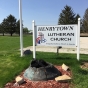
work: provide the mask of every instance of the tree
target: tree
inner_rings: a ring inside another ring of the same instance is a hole
[[[2,26],[2,22],[0,25],[0,33],[2,33],[4,37],[4,29]]]
[[[14,32],[15,34],[16,28],[16,18],[10,14],[7,18],[8,28],[8,33],[12,34],[11,35],[11,37]]]
[[[20,35],[20,21],[19,19],[16,23],[16,33]],[[22,24],[22,29],[23,27],[23,22]]]
[[[75,23],[73,24],[78,24],[78,18],[80,18],[80,15],[78,13],[75,17]]]
[[[19,19],[16,23],[16,33],[20,35],[20,21]]]
[[[67,24],[76,24],[78,21],[78,17],[80,17],[77,13],[77,16],[73,11],[71,7],[66,5],[62,11],[59,16],[58,23],[59,24],[64,24],[62,25]]]
[[[88,33],[88,7],[85,11],[83,18],[83,28],[84,32]]]
[[[23,29],[23,33],[28,33],[29,32],[27,27],[24,27]]]
[[[7,26],[8,26],[5,18],[4,18],[2,23],[1,24],[1,28],[0,26],[1,31],[0,29],[1,33],[3,33],[3,37],[5,32],[6,32],[7,28]]]
[[[5,31],[11,35],[12,37],[12,35],[16,30],[16,18],[10,14],[6,19],[4,19],[2,23],[3,29],[5,29]]]
[[[1,23],[0,25],[0,34],[1,32]]]

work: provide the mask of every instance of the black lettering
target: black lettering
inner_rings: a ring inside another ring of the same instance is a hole
[[[46,27],[38,27],[38,31],[46,31],[45,28]]]
[[[61,38],[61,41],[64,41],[64,38]]]
[[[46,27],[47,32],[48,31],[53,30],[49,28],[51,27]]]
[[[71,41],[71,38],[68,38],[68,41]]]
[[[46,31],[55,31],[55,28],[57,27],[46,27]]]
[[[74,33],[70,33],[70,36],[74,36]]]
[[[65,30],[68,30],[68,27],[64,27],[61,29]]]
[[[51,41],[53,41],[53,38],[50,38]]]
[[[55,31],[55,28],[57,27],[52,27],[53,31]]]
[[[48,33],[48,36],[53,36],[52,33]]]
[[[67,33],[67,36],[74,36],[74,33]]]
[[[70,29],[73,30],[73,27],[75,26],[70,26]]]
[[[63,33],[63,36],[66,36],[66,33]]]

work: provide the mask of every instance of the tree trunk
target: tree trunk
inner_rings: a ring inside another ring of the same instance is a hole
[[[20,37],[20,32],[19,35]]]
[[[12,32],[11,35],[12,37]]]
[[[3,35],[4,37],[4,33],[3,31]]]

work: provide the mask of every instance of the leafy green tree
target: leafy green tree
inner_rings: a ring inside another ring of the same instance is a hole
[[[12,37],[13,32],[14,34],[16,30],[16,18],[12,15],[11,14],[5,19],[4,19],[2,23],[4,24],[2,25],[6,32],[10,34]]]
[[[78,18],[80,18],[80,15],[78,13],[75,17],[75,23],[73,24],[78,24]]]
[[[16,28],[16,18],[10,14],[7,18],[8,28],[8,33],[12,34],[11,35],[11,37],[14,32],[15,34]]]
[[[76,24],[78,21],[78,17],[80,17],[77,13],[77,16],[73,11],[71,7],[66,5],[62,11],[59,16],[58,23],[59,24],[64,24],[62,25],[67,24]]]
[[[16,33],[20,35],[20,22],[19,19],[16,23]]]
[[[6,32],[8,24],[7,26],[7,22],[5,18],[4,18],[2,23],[1,24],[1,29],[0,27],[1,31],[0,29],[1,33],[3,33],[3,37],[5,32]]]
[[[85,11],[83,18],[83,28],[84,32],[88,33],[88,7]]]
[[[0,25],[0,34],[1,32],[1,23]]]
[[[29,32],[27,27],[24,27],[23,29],[23,33],[28,33]]]
[[[19,19],[16,23],[16,33],[20,35],[20,21]],[[22,24],[22,29],[23,27],[23,22]]]
[[[3,33],[3,37],[4,36],[4,32],[2,26],[2,22],[0,25],[0,33]]]

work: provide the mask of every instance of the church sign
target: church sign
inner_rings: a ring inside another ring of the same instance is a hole
[[[35,25],[34,19],[32,23],[33,35],[33,58],[36,58],[36,51],[35,53],[36,49],[36,46],[43,46],[41,47],[46,46],[62,46],[67,47],[71,46],[72,47],[76,47],[77,49],[77,58],[79,61],[80,55],[79,57],[80,49],[80,18],[78,18],[78,24],[63,25],[53,25],[49,26],[51,25],[46,26],[40,25]]]
[[[59,25],[55,26],[36,26],[36,30],[35,28],[36,32],[36,45],[40,45],[53,46],[76,46],[77,33],[76,35],[77,31],[77,25]]]

